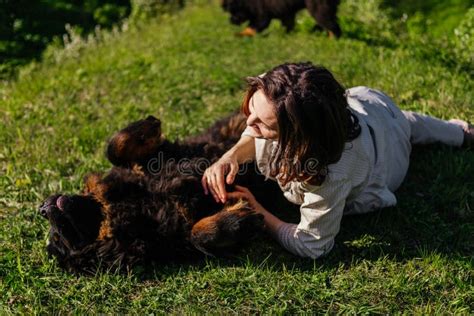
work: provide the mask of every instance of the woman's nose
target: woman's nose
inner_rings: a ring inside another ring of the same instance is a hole
[[[256,116],[255,115],[251,113],[248,117],[246,122],[247,126],[250,126],[254,124],[256,120]]]

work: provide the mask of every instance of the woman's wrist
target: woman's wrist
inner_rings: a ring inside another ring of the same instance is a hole
[[[262,207],[261,209],[257,210],[258,213],[263,215],[264,217],[265,230],[269,233],[274,237],[278,236],[278,231],[279,229],[285,222],[281,220],[267,210]]]
[[[255,158],[254,138],[249,136],[242,136],[238,143],[226,152],[220,159],[232,160],[236,161],[239,165],[240,164],[256,159]]]
[[[234,160],[238,161],[236,150],[234,147],[230,149],[225,153],[224,153],[220,159],[223,160]]]

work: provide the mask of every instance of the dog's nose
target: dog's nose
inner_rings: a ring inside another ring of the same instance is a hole
[[[50,205],[47,204],[49,203],[43,202],[40,206],[38,210],[41,216],[42,216],[46,218],[50,208]]]
[[[40,206],[38,210],[38,211],[43,217],[47,218],[48,214],[50,211],[52,205],[55,205],[56,201],[60,195],[58,194],[59,195],[55,195],[51,196],[44,201]]]

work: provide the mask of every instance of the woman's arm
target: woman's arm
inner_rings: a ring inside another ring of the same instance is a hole
[[[299,224],[287,224],[280,226],[277,237],[278,242],[286,249],[292,253],[302,257],[309,257],[315,259],[327,254],[332,248],[334,244],[335,237],[338,233],[340,228],[340,224],[347,198],[351,188],[349,179],[342,178],[326,180],[322,186],[303,185],[302,189],[304,193],[303,202],[300,207],[301,220]]]
[[[222,158],[230,157],[234,157],[237,161],[240,164],[251,161],[255,160],[255,153],[256,155],[255,146],[255,139],[251,136],[243,135],[237,143],[230,149],[224,154]]]
[[[252,208],[257,212],[264,215],[264,222],[267,230],[285,249],[294,254],[303,257],[309,257],[315,259],[328,253],[332,248],[334,244],[334,239],[339,231],[340,223],[342,217],[346,199],[350,190],[350,182],[346,179],[336,180],[319,187],[315,186],[308,186],[304,188],[304,201],[300,208],[301,216],[300,224],[293,224],[282,221],[261,206],[250,191],[246,188],[236,186],[236,191],[228,193],[228,198],[242,198],[247,200]]]
[[[239,164],[255,160],[255,142],[254,137],[248,136],[244,133],[238,142],[230,149],[215,163],[205,170],[201,182],[206,195],[207,194],[211,193],[217,202],[225,203],[227,198],[227,193],[225,189],[225,182],[228,184],[232,184],[239,169]],[[224,178],[227,173],[227,176],[224,183]]]

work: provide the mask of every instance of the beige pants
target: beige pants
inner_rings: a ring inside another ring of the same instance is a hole
[[[353,110],[361,114],[360,119],[364,120],[373,130],[373,139],[376,151],[376,163],[372,172],[375,176],[371,180],[371,186],[366,191],[373,187],[379,191],[367,192],[367,195],[376,196],[379,200],[372,209],[395,205],[393,193],[402,183],[408,169],[412,144],[422,144],[441,143],[452,146],[460,147],[464,140],[463,128],[467,128],[467,123],[459,120],[445,121],[415,112],[401,111],[389,97],[380,91],[366,87],[361,86],[348,89],[346,93],[349,105]],[[366,205],[368,201],[366,198],[361,205]]]
[[[418,113],[406,111],[402,111],[402,112],[410,124],[411,130],[411,135],[410,142],[413,144],[423,144],[440,143],[452,146],[459,147],[463,144],[464,136],[463,128],[460,124],[442,120]],[[458,121],[464,123],[466,122]]]

